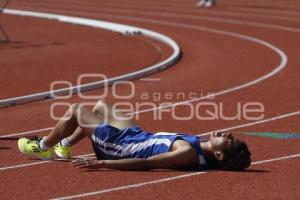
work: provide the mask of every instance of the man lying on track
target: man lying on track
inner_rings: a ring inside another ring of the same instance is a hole
[[[70,109],[66,112],[63,119],[59,121],[49,135],[38,139],[30,139],[22,138],[18,140],[18,147],[23,154],[32,155],[44,160],[53,159],[55,154],[61,158],[70,158],[71,146],[75,144],[85,137],[90,137],[97,159],[89,158],[80,158],[72,161],[70,165],[83,169],[88,169],[107,168],[121,170],[149,170],[158,168],[163,169],[190,170],[219,169],[226,170],[243,170],[250,166],[251,161],[250,157],[250,153],[245,142],[239,140],[234,138],[231,133],[212,133],[208,142],[197,136],[182,134],[175,134],[162,132],[153,134],[142,130],[123,114],[119,112],[114,111],[112,107],[107,104],[103,101],[98,101],[92,111],[78,104],[73,104]]]

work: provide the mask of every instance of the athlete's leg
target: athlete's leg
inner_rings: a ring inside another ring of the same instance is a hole
[[[96,111],[97,115],[104,116],[104,121],[110,125],[119,129],[123,129],[131,127],[135,124],[134,123],[133,119],[123,113],[118,111],[118,110],[108,103],[107,103],[103,100],[99,100],[96,105],[95,108],[95,113]]]
[[[84,138],[86,137],[86,136],[81,127],[78,126],[73,134],[66,138],[69,145],[74,145]],[[105,117],[104,115],[102,106],[98,103],[93,107],[92,113],[93,112],[95,114],[98,119],[104,122],[105,121]]]
[[[101,122],[110,124],[110,125],[115,127],[119,129],[122,129],[130,127],[134,125],[134,123],[132,119],[128,119],[123,113],[115,111],[111,105],[102,100],[99,100],[94,107],[92,111],[92,112],[97,119],[96,122],[98,121],[98,125]],[[60,138],[62,139],[61,140],[67,137],[67,140],[69,145],[73,145],[80,141],[81,140],[86,137],[86,134],[80,126],[77,126],[75,130],[76,131],[71,132],[67,132],[68,128],[60,134],[60,137],[58,137],[57,133],[52,133],[55,131],[54,130],[50,133],[48,137],[44,141],[47,146],[51,144],[52,145],[54,141],[56,141]],[[58,123],[55,127],[55,128],[59,130],[63,127],[64,127],[65,121],[64,123],[63,121]],[[70,115],[70,112],[74,113],[74,109],[75,108],[71,109],[66,113],[67,117]],[[69,130],[71,131],[75,128],[72,125],[72,129]],[[80,107],[80,109],[87,110],[84,108]],[[90,112],[85,110],[85,114],[86,116],[86,112]],[[91,134],[90,133],[89,138],[91,138]],[[49,140],[51,141],[53,140],[53,142],[49,142]],[[73,107],[77,106],[79,105],[75,105]],[[69,134],[72,133],[74,134]]]
[[[48,147],[52,147],[53,146],[63,139],[67,137],[71,134],[76,130],[78,126],[80,127],[82,132],[79,135],[83,138],[83,134],[88,137],[91,138],[92,135],[95,127],[103,120],[99,119],[93,112],[88,110],[79,104],[73,104],[69,110],[65,114],[63,119],[57,124],[47,137],[43,138],[43,140],[44,144]]]

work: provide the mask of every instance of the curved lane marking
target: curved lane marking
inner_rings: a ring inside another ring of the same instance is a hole
[[[251,126],[265,123],[290,117],[298,115],[300,115],[300,110],[294,112],[288,113],[281,115],[276,116],[266,119],[258,121],[256,121],[248,123],[237,125],[235,126],[222,129],[211,131],[200,134],[199,135],[199,136],[203,136],[208,135],[214,132],[221,132],[228,131],[241,128],[247,127]]]
[[[174,180],[188,177],[202,174],[207,172],[196,172],[198,173],[194,173],[177,176],[167,178],[163,179],[160,179],[152,181],[146,182],[130,185],[123,186],[115,188],[108,189],[96,191],[94,192],[75,195],[64,197],[56,198],[57,200],[60,199],[60,200],[65,199],[71,199],[88,196],[101,194],[110,192],[115,191],[123,190],[133,188],[141,187],[147,185],[155,184],[163,182],[170,181]],[[260,161],[253,162],[252,165],[254,165],[282,160],[286,159],[295,158],[300,156],[300,154],[293,154],[295,155],[291,155],[272,159]],[[296,111],[298,112],[291,113],[284,115],[272,118],[268,120],[262,120],[261,124],[262,123],[263,123],[271,121],[278,119],[282,119],[282,118],[300,114],[300,111]],[[258,124],[257,123],[257,122],[253,124],[251,124],[252,125]],[[246,126],[250,126],[250,125],[249,123],[249,125]],[[229,129],[232,130],[233,128]],[[240,128],[240,126],[237,127]]]
[[[139,183],[137,184],[127,185],[119,187],[101,190],[93,192],[86,193],[75,195],[68,196],[64,197],[55,198],[56,200],[71,199],[101,194],[110,192],[124,190],[133,188],[142,187],[148,185],[156,184],[169,181],[185,178],[189,177],[203,174],[208,172],[198,172],[196,173],[186,174],[157,180]],[[286,114],[259,121],[242,125],[232,127],[225,129],[221,129],[224,130],[231,130],[243,127],[250,126],[254,125],[268,122],[281,119],[292,116],[299,115],[300,111],[296,111],[296,112]],[[254,165],[272,162],[282,160],[300,157],[300,154],[295,154],[287,156],[281,157],[265,160],[253,162],[252,165]],[[0,168],[0,171],[4,171],[8,169],[22,168],[23,167],[41,164],[51,162],[49,161],[40,161],[40,162],[25,164],[16,166],[12,166],[3,168]],[[200,134],[202,135],[209,134],[210,132],[206,133]],[[49,129],[53,129],[51,128],[46,128]],[[90,155],[94,155],[92,154],[87,154]],[[274,69],[272,72],[275,71]]]
[[[300,21],[300,19],[296,17],[288,16],[282,16],[272,14],[258,13],[248,13],[235,11],[231,11],[213,10],[200,9],[196,7],[192,8],[190,6],[183,9],[186,11],[197,12],[197,14],[207,14],[212,15],[210,14],[219,15],[235,16],[244,17],[249,17],[261,19],[263,18],[270,19],[282,20],[291,21]],[[162,13],[163,12],[166,13],[175,12],[179,10],[177,5],[173,6],[169,4],[164,6],[160,5],[156,5],[152,6],[148,5],[144,6],[137,6],[133,8],[132,9],[135,14],[136,11],[140,11],[142,10],[146,12],[150,9],[160,9]],[[121,7],[119,2],[114,4],[113,3],[109,6],[108,10],[109,9],[113,6]],[[129,7],[128,6],[125,2],[125,7]],[[60,8],[56,8],[54,9],[58,9]],[[82,7],[83,6],[79,7],[82,8]],[[105,6],[104,4],[103,7]],[[123,8],[118,8],[121,9]]]
[[[283,52],[272,45],[266,42],[249,36],[245,36],[240,34],[213,29],[202,27],[197,27],[189,25],[184,25],[176,23],[164,22],[170,25],[183,26],[187,28],[193,28],[191,27],[201,30],[208,31],[216,33],[223,34],[244,39],[255,42],[261,44],[262,44],[272,49],[275,48],[275,51],[282,57],[282,61],[281,64],[272,71],[264,76],[261,77],[245,84],[238,86],[222,91],[218,92],[218,96],[219,95],[231,92],[255,84],[272,76],[280,71],[286,65],[287,61],[287,56],[285,61],[284,56],[285,55]],[[247,125],[243,125],[235,126],[239,128],[243,126],[249,126],[270,121],[276,120],[277,118],[279,119],[290,116],[299,114],[298,110],[297,112],[273,118],[256,122],[245,124]],[[22,133],[18,133],[6,135],[0,137],[5,137],[21,135],[42,131],[50,130],[53,128],[51,127],[47,128],[38,130],[30,131]],[[180,104],[189,102],[193,102],[196,100],[192,100],[190,101],[186,101],[173,104],[169,106],[176,106]],[[207,98],[211,97],[212,96],[208,96],[204,97],[198,98],[198,101]],[[156,109],[162,109],[166,107],[164,107],[159,107]],[[144,110],[141,112],[147,112],[150,110]],[[149,20],[152,22],[153,24],[153,20]],[[231,127],[231,129],[234,129],[234,127]],[[160,20],[158,22],[161,24]],[[149,21],[148,19],[147,22]]]
[[[281,64],[269,73],[264,76],[258,78],[253,81],[222,91],[218,92],[218,96],[219,95],[227,93],[253,85],[272,76],[277,73],[284,68],[287,62],[287,58],[283,52],[272,45],[266,42],[249,36],[245,36],[240,34],[229,32],[213,29],[201,27],[197,27],[188,25],[181,25],[182,26],[190,28],[195,28],[203,31],[208,31],[216,33],[223,34],[244,39],[258,43],[268,47],[272,49],[275,48],[274,52],[275,50],[282,57],[282,61]],[[233,127],[229,128],[232,129],[239,128],[267,122],[276,120],[291,116],[300,114],[300,111],[296,111],[298,112],[291,113],[284,115],[275,117],[268,119],[250,123]],[[5,137],[14,136],[32,133],[36,132],[41,131],[51,130],[53,128],[51,127],[43,129],[30,131],[22,133],[18,133],[6,135],[0,137]],[[180,104],[189,102],[193,102],[196,100],[192,100],[190,101],[178,102],[171,105],[169,106],[176,106]],[[198,101],[207,98],[212,97],[210,96],[205,96],[207,97],[202,97],[198,99]],[[171,23],[172,26],[176,25],[176,26],[181,24],[175,23]],[[162,107],[158,107],[157,109],[162,109]],[[153,19],[149,21],[153,22]],[[165,22],[169,24],[170,24],[170,22]],[[141,112],[146,112],[146,110],[145,110]],[[25,164],[27,165],[25,166],[29,165],[31,164]],[[203,134],[207,134],[209,133],[205,133]],[[161,23],[163,22],[158,22]],[[147,112],[149,111],[148,109]]]
[[[182,19],[183,18],[211,21],[228,23],[231,24],[235,24],[245,26],[252,26],[257,27],[274,29],[292,32],[300,33],[300,29],[292,27],[284,26],[276,24],[269,24],[257,22],[252,22],[241,20],[233,19],[225,18],[227,19],[217,17],[205,16],[201,16],[189,14],[173,13],[166,12],[162,13],[158,11],[141,11],[132,9],[112,8],[98,8],[93,10],[103,13],[103,11],[106,12],[122,12],[125,14],[133,14],[131,13],[152,16],[156,16],[169,17]],[[83,13],[88,11],[79,11]],[[61,9],[54,9],[57,10],[63,10]],[[103,15],[107,15],[105,14],[100,14]],[[111,14],[106,14],[109,15]]]
[[[274,69],[270,72],[256,79],[246,83],[239,85],[205,96],[191,100],[184,101],[180,102],[172,103],[171,104],[151,109],[147,109],[136,112],[133,114],[149,112],[160,109],[163,109],[173,107],[184,104],[203,100],[240,90],[256,84],[269,78],[273,76],[279,72],[286,67],[288,60],[287,56],[282,50],[271,44],[267,42],[254,37],[244,35],[237,33],[219,30],[210,28],[191,25],[177,23],[175,22],[170,22],[140,18],[127,17],[114,15],[113,16],[109,15],[111,17],[131,20],[157,24],[161,25],[185,28],[190,29],[209,32],[233,37],[253,42],[259,44],[268,48],[275,52],[280,56],[281,60],[280,64]],[[5,136],[0,136],[0,137],[7,137],[21,135],[25,135],[22,131],[21,133],[6,134]],[[38,132],[45,129],[49,130],[49,128],[37,129],[39,130],[28,131],[25,133],[33,133]]]
[[[184,8],[181,6],[179,7],[184,9],[185,11],[189,11],[193,12],[197,14],[207,14],[211,15],[212,14],[217,15],[221,15],[243,17],[249,17],[261,19],[263,18],[268,19],[272,19],[289,21],[294,22],[300,21],[298,17],[299,16],[292,17],[294,16],[278,15],[274,15],[274,13],[269,14],[263,13],[249,13],[234,11],[209,10],[196,8],[197,7],[191,8],[189,4],[189,6]],[[160,9],[159,13],[160,12],[165,13],[175,12],[178,11],[178,6],[173,6],[169,4],[165,6],[159,5],[153,5],[141,6],[133,8],[131,8],[132,12],[133,13],[137,13],[142,10],[142,12],[152,12],[148,10],[150,9]],[[115,6],[120,7],[120,2],[116,3],[118,4],[112,4],[108,7],[103,7],[107,5],[102,5],[101,11],[103,9],[110,9],[121,10],[124,8],[111,8],[111,6]],[[85,5],[81,5],[79,6],[73,6],[74,9],[78,8],[82,9],[82,6],[88,6],[94,8],[96,7],[94,6]],[[22,7],[28,7],[30,10],[32,7],[32,5],[22,5]],[[65,10],[64,8],[59,8],[55,7],[57,8],[49,8],[51,9],[60,10],[64,9]],[[50,4],[45,4],[43,5],[40,3],[41,6],[46,6]],[[41,10],[41,7],[36,8]],[[128,7],[127,3],[125,7]],[[96,9],[92,9],[93,12]]]
[[[300,21],[300,19],[299,18],[284,16],[277,16],[265,14],[260,14],[246,13],[234,11],[230,11],[212,10],[206,10],[202,9],[198,12],[201,14],[203,13],[219,15],[223,15],[243,17],[249,17],[261,19],[263,18],[270,19],[282,20],[291,21]],[[170,6],[166,6],[165,12],[170,12],[170,10],[173,10],[178,11],[178,8],[170,8]],[[193,12],[199,8],[193,8],[187,9],[185,8],[184,10],[190,11],[194,11]],[[155,7],[155,9],[161,9],[161,7]],[[141,10],[139,9],[134,9],[137,10]],[[149,8],[148,6],[147,8]],[[154,8],[153,6],[152,8]]]
[[[259,44],[268,48],[277,53],[281,59],[280,64],[274,69],[270,72],[256,79],[246,83],[229,88],[228,89],[216,92],[213,94],[194,99],[175,103],[150,109],[146,109],[138,112],[134,112],[133,114],[147,112],[176,106],[184,104],[203,100],[229,93],[246,88],[247,87],[254,85],[269,78],[273,76],[285,68],[288,62],[288,58],[286,54],[279,48],[263,40],[254,37],[241,34],[233,32],[225,31],[220,30],[201,26],[190,25],[167,21],[157,20],[142,18],[126,17],[118,15],[101,15],[102,16],[106,16],[111,18],[122,19],[137,21],[168,26],[185,28],[188,29],[192,29],[196,30],[209,32],[211,33],[224,35],[241,39]]]
[[[205,16],[200,16],[188,14],[174,13],[164,13],[149,11],[138,11],[134,10],[126,9],[108,9],[102,8],[98,10],[104,11],[102,10],[111,11],[120,11],[124,13],[126,13],[133,14],[133,10],[135,14],[138,14],[150,16],[158,16],[167,17],[178,18],[180,19],[185,18],[199,20],[211,21],[220,22],[231,24],[235,24],[245,26],[252,26],[257,27],[274,29],[286,31],[291,32],[300,33],[300,29],[292,27],[284,26],[276,24],[269,24],[257,22],[252,22],[241,20],[224,18]]]
[[[56,90],[37,93],[29,95],[6,99],[0,101],[0,107],[2,107],[35,101],[48,99],[50,98],[54,98],[53,94],[56,95],[70,94],[75,94],[81,92],[103,87],[103,85],[109,85],[117,81],[127,80],[131,80],[139,78],[155,73],[173,65],[179,60],[181,52],[179,47],[177,43],[171,38],[156,32],[141,28],[137,27],[103,21],[84,18],[74,17],[45,13],[26,11],[17,10],[9,9],[5,9],[2,13],[14,15],[35,17],[39,18],[57,20],[65,23],[76,24],[114,31],[119,33],[133,35],[137,34],[160,41],[170,46],[173,50],[172,55],[159,63],[137,71],[125,74],[105,80],[74,86],[69,88],[65,88]]]

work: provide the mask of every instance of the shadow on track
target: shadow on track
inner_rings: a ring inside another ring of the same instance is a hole
[[[20,138],[16,137],[2,137],[4,138],[0,138],[0,142],[1,140],[6,141],[16,141]]]
[[[27,42],[21,41],[11,41],[8,43],[3,43],[5,42],[0,43],[0,50],[14,49],[18,49],[35,48],[42,48],[50,46],[62,46],[66,45],[66,43],[60,42],[55,42],[40,44],[32,44]]]
[[[12,148],[6,147],[0,147],[0,151],[3,150],[10,150]]]

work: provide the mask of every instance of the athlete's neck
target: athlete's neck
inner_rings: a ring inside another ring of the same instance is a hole
[[[208,141],[202,141],[201,143],[200,141],[200,146],[203,152],[205,158],[206,157],[211,157],[212,151],[212,147],[210,142]]]

